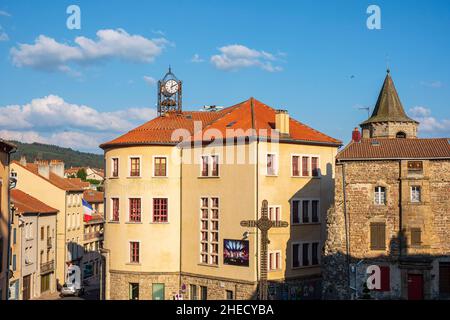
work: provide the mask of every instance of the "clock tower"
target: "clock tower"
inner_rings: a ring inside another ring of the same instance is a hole
[[[158,81],[158,87],[157,85],[158,95],[158,115],[161,116],[169,112],[173,112],[180,113],[182,110],[182,81],[177,79],[176,76],[172,72],[169,65],[169,70],[162,79]]]

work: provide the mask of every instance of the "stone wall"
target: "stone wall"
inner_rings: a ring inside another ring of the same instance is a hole
[[[396,134],[399,132],[402,132],[406,134],[406,138],[417,138],[417,124],[413,122],[380,122],[378,123],[370,123],[362,126],[362,138],[396,138]]]
[[[349,245],[347,256],[346,235],[346,228],[344,216],[343,164],[336,165],[335,207],[328,211],[327,222],[327,238],[325,242],[323,261],[324,268],[323,277],[323,295],[325,299],[349,299],[355,291],[350,286],[362,291],[362,285],[367,275],[363,272],[368,265],[373,264],[390,266],[391,292],[374,292],[373,296],[379,298],[407,298],[407,273],[421,273],[424,278],[424,298],[436,298],[438,275],[437,261],[450,257],[450,183],[450,160],[423,160],[423,173],[417,174],[408,173],[407,160],[397,161],[353,161],[345,162],[345,175],[346,207]],[[386,226],[386,250],[372,250],[370,246],[370,222],[384,222]],[[376,205],[374,201],[374,191],[376,186],[386,187],[386,205]],[[411,203],[410,186],[421,186],[421,203]],[[411,245],[411,228],[421,228],[421,245]]]

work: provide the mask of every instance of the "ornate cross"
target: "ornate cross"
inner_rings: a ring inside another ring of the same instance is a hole
[[[259,300],[267,300],[268,288],[267,278],[268,252],[268,243],[269,245],[268,233],[269,229],[273,228],[277,228],[288,227],[288,222],[282,221],[273,221],[269,219],[268,214],[268,201],[263,199],[261,210],[261,217],[257,220],[245,220],[240,222],[241,227],[257,227],[261,232],[260,260],[260,268],[259,291]]]

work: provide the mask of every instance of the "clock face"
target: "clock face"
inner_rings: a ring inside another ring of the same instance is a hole
[[[172,79],[165,82],[164,87],[164,91],[169,94],[171,95],[175,94],[178,90],[178,82]]]

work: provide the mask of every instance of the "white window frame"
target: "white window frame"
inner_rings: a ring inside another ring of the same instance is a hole
[[[265,158],[265,170],[266,176],[273,177],[274,177],[278,176],[279,172],[279,164],[278,153],[274,152],[267,152]],[[269,155],[273,155],[274,157],[273,156],[274,164],[273,162],[274,170],[274,174],[269,174],[268,169],[269,169],[268,164],[268,157]]]
[[[387,193],[387,189],[385,186],[381,186],[377,185],[376,187],[375,185],[374,197],[374,201],[375,205],[386,205],[387,200],[386,197]],[[384,202],[381,202],[381,194],[384,193]],[[381,190],[384,189],[384,192]]]
[[[322,223],[321,214],[321,199],[312,197],[313,198],[292,198],[290,201],[290,207],[291,225],[303,225],[316,224],[320,224]],[[312,201],[318,201],[318,221],[313,223],[312,218]],[[309,222],[304,222],[303,219],[303,201],[309,201],[308,208],[308,212]],[[298,212],[299,216],[299,221],[298,223],[294,223],[294,209],[293,202],[298,200],[299,204]]]
[[[126,199],[126,214],[127,216],[126,223],[133,224],[139,224],[144,223],[144,214],[143,197],[141,196],[127,196]],[[141,209],[141,218],[140,222],[130,221],[130,199],[140,199]],[[119,206],[120,204],[120,199],[119,201]]]
[[[291,166],[291,171],[290,176],[296,178],[300,177],[307,178],[318,178],[322,177],[321,164],[321,159],[320,155],[314,154],[298,154],[294,153],[292,154],[291,155],[291,161],[290,168]],[[299,158],[299,176],[294,176],[292,171],[293,167],[292,164],[292,160],[294,156],[298,156]],[[318,158],[318,175],[313,177],[312,172],[312,159],[313,157]],[[303,157],[307,157],[308,159],[309,173],[307,176],[303,176],[303,160],[302,162]]]
[[[270,218],[270,209],[273,209],[274,214],[276,214],[276,209],[279,208],[279,218],[278,222],[279,221],[283,220],[282,219],[282,206],[280,205],[270,205],[268,206],[268,210],[269,220]],[[271,219],[272,221],[276,221],[278,220],[274,220]]]
[[[415,186],[410,186],[410,199],[411,203],[421,203],[422,201],[422,187],[417,185],[413,185]],[[414,193],[417,193],[418,195],[418,199],[415,199],[413,196]],[[416,188],[416,191],[413,190]]]
[[[220,154],[214,153],[210,154],[203,154],[200,156],[199,167],[199,177],[202,178],[219,178],[220,176],[221,171],[220,164],[220,158],[221,160]],[[217,177],[212,175],[213,169],[213,156],[217,156],[218,158],[218,173]],[[207,156],[208,166],[208,171],[206,176],[202,175],[203,171],[203,158]]]
[[[221,197],[212,195],[207,196],[203,195],[200,195],[199,202],[199,252],[198,256],[199,258],[199,262],[201,265],[212,266],[220,266],[220,225],[221,227],[220,219]],[[202,261],[202,232],[204,231],[202,228],[202,220],[206,220],[202,218],[202,208],[204,208],[202,204],[202,199],[207,197],[208,201],[208,229],[206,230],[208,233],[208,239],[206,242],[208,245],[208,262],[206,263]],[[214,219],[215,222],[216,220],[219,224],[217,232],[218,236],[217,243],[214,242],[218,247],[217,254],[214,254],[211,251],[211,245],[213,243],[211,236],[211,232],[213,232],[212,225],[212,209],[216,207],[212,207],[212,198],[217,198],[219,202],[218,211],[219,209],[219,214],[218,219]],[[217,255],[217,264],[212,263],[212,256]]]
[[[267,266],[268,267],[268,271],[270,272],[283,270],[282,259],[282,251],[280,250],[269,250],[268,254],[269,262]],[[270,268],[270,264],[272,264],[272,266],[276,266],[277,256],[278,253],[279,255],[279,264],[278,268]],[[272,254],[272,259],[271,257]]]
[[[302,167],[301,158],[301,154],[291,154],[290,157],[290,176],[295,178],[302,177],[302,171],[301,165]],[[293,176],[293,158],[295,157],[299,157],[298,170],[299,168],[299,175],[295,176],[294,174]]]
[[[140,155],[131,155],[129,156],[128,157],[128,167],[127,178],[140,178],[143,176],[142,165],[142,156]],[[139,158],[139,175],[137,176],[131,176],[131,159],[133,158]]]
[[[152,177],[155,178],[165,178],[169,177],[169,157],[166,155],[153,155],[152,158]],[[155,158],[165,158],[166,160],[166,175],[164,176],[156,176],[155,173],[156,168],[155,163]]]
[[[109,177],[112,178],[119,178],[120,174],[120,161],[118,156],[113,156],[115,157],[111,157],[110,162],[110,172]],[[114,169],[114,160],[117,159],[118,163],[118,169],[117,176],[115,176],[113,175]]]

